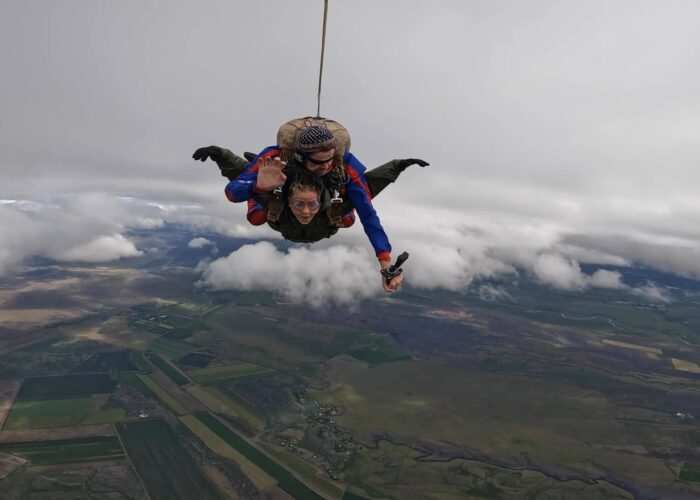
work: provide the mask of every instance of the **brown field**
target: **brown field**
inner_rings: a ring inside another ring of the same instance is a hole
[[[700,366],[697,364],[689,361],[679,360],[681,359],[672,358],[672,362],[675,369],[681,371],[693,373],[700,373]]]
[[[218,454],[226,458],[233,460],[239,464],[243,472],[259,490],[269,490],[275,487],[277,483],[274,479],[240,453],[195,417],[191,415],[187,415],[178,418],[213,451]]]
[[[100,495],[89,495],[90,498],[128,498],[134,500],[147,500],[147,496],[137,478],[126,461],[125,459],[104,461],[97,463],[83,463],[35,466],[16,471],[14,476],[21,476],[17,480],[9,484],[4,484],[3,498],[86,498],[86,492],[107,492]]]
[[[239,498],[238,494],[233,486],[226,476],[215,466],[205,464],[203,466],[203,470],[226,497],[235,500]]]
[[[86,313],[86,310],[76,309],[0,309],[0,322],[9,327],[25,327],[29,325],[33,327],[38,327],[58,321],[62,321],[77,318]]]
[[[96,276],[105,277],[112,277],[116,276],[129,277],[137,277],[143,274],[143,272],[136,269],[101,266],[90,267],[68,266],[64,268],[73,272],[81,272],[92,277]]]
[[[78,329],[71,331],[71,335],[79,339],[84,339],[93,340],[119,347],[127,348],[139,351],[144,350],[151,341],[160,336],[140,329],[133,329],[129,327],[127,322],[124,318],[116,317],[108,320],[100,324],[99,327],[94,326],[87,328]]]
[[[604,344],[623,348],[641,351],[647,353],[659,355],[663,354],[662,350],[658,348],[644,346],[630,343],[613,340],[609,339],[604,339],[603,342]]]
[[[3,479],[15,470],[20,467],[27,463],[27,460],[21,458],[10,454],[6,453],[0,451],[0,479]]]
[[[235,418],[240,417],[235,411],[198,385],[185,386],[185,390],[207,407],[207,408],[215,413]]]
[[[8,414],[11,409],[18,390],[21,384],[21,381],[16,379],[5,379],[0,381],[0,430],[3,427]]]
[[[0,290],[0,305],[6,300],[17,293],[21,293],[41,291],[53,291],[80,285],[81,280],[78,278],[63,278],[65,279],[60,279],[44,281],[34,281],[22,284],[16,288],[7,288]]]
[[[97,436],[113,436],[115,432],[112,424],[99,424],[95,425],[84,425],[54,428],[11,430],[5,430],[0,432],[0,443],[31,441],[44,441],[79,438]]]
[[[259,431],[263,429],[265,425],[262,421],[240,405],[235,402],[215,387],[208,387],[204,388],[198,385],[191,385],[184,388],[201,403],[213,412],[231,417],[235,420],[240,418],[244,421],[253,429]]]
[[[4,329],[0,329],[0,355],[6,354],[22,348],[27,347],[37,342],[48,339],[52,337],[58,338],[63,334],[57,329],[32,328],[32,325],[26,325],[22,328]]]
[[[190,413],[204,410],[204,407],[194,398],[188,393],[184,391],[171,379],[166,375],[159,371],[154,371],[150,376],[164,391],[182,406]]]

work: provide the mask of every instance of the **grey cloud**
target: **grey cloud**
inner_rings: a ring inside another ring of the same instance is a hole
[[[616,286],[615,275],[580,273],[580,263],[641,264],[687,276],[700,277],[700,203],[697,196],[700,126],[698,2],[681,0],[486,2],[396,0],[331,2],[321,113],[344,123],[352,133],[354,154],[370,168],[396,157],[423,157],[432,163],[427,169],[411,168],[374,202],[396,251],[410,250],[406,279],[416,286],[463,289],[479,278],[528,270],[556,287]],[[273,142],[277,126],[290,118],[315,113],[321,13],[320,2],[153,1],[47,2],[9,0],[0,4],[0,55],[6,67],[0,104],[0,198],[23,201],[0,205],[0,275],[8,273],[28,255],[89,257],[99,241],[108,243],[105,256],[135,252],[118,239],[132,226],[150,227],[165,220],[238,237],[274,239],[280,237],[267,228],[253,228],[244,221],[245,206],[229,204],[223,197],[224,182],[214,164],[194,162],[190,155],[199,146],[218,144],[236,151],[259,150]],[[339,244],[357,248],[373,274],[376,267],[364,234],[358,226],[312,248],[328,253]]]
[[[58,260],[76,260],[88,262],[105,262],[142,254],[123,234],[128,227],[151,227],[162,223],[153,212],[136,216],[118,200],[108,196],[93,194],[84,194],[68,197],[57,197],[44,203],[7,203],[0,206],[0,238],[2,249],[0,253],[0,276],[13,271],[28,257],[37,255]]]
[[[496,286],[488,284],[478,286],[477,292],[479,296],[482,300],[493,302],[502,301],[513,301],[512,297],[506,290],[501,287]]]
[[[642,264],[646,266],[687,277],[700,278],[700,244],[696,242],[674,240],[666,241],[662,238],[655,238],[659,241],[651,241],[647,238],[635,238],[625,235],[594,235],[569,235],[564,239],[567,243],[595,251],[619,256],[627,261]]]
[[[671,302],[671,297],[669,293],[663,288],[653,283],[649,282],[641,287],[636,287],[632,292],[648,300],[655,302],[666,303]]]

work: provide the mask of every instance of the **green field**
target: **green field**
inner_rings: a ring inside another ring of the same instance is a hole
[[[679,478],[686,481],[696,482],[700,482],[700,464],[686,463],[683,466],[682,470],[680,471]]]
[[[176,383],[181,386],[189,384],[190,380],[186,377],[177,369],[166,361],[160,356],[156,354],[152,354],[149,356],[149,360],[164,373]]]
[[[348,492],[345,492],[342,498],[342,500],[369,500],[367,498],[351,492],[347,491]]]
[[[365,333],[356,337],[356,343],[360,345],[345,352],[353,357],[370,365],[376,365],[389,362],[410,359],[408,355],[400,349],[396,343],[390,336],[373,333]]]
[[[269,491],[275,488],[277,481],[263,471],[230,445],[193,415],[186,415],[178,419],[191,430],[197,437],[203,441],[210,450],[221,456],[234,461],[240,466],[241,470],[244,474],[255,486],[258,490]]]
[[[145,357],[142,351],[133,351],[133,350],[129,352],[129,357],[133,364],[141,371],[146,373],[150,373],[152,371],[152,367]]]
[[[199,383],[205,384],[209,384],[225,380],[239,378],[268,374],[273,372],[274,370],[256,365],[252,363],[240,363],[230,365],[218,366],[189,371],[188,375]]]
[[[125,372],[118,375],[119,382],[126,384],[134,388],[140,392],[147,397],[155,400],[159,400],[158,395],[147,385],[143,381],[136,373],[130,372]]]
[[[212,362],[215,356],[211,354],[194,352],[188,354],[181,358],[177,362],[177,364],[195,368],[193,369],[202,369]]]
[[[371,365],[376,365],[389,362],[409,359],[411,357],[402,352],[394,349],[386,349],[370,347],[369,348],[359,349],[348,352],[348,354],[359,360],[367,363]]]
[[[101,409],[109,396],[108,394],[102,395],[96,394],[92,396],[77,398],[52,399],[40,401],[16,401],[5,423],[4,429],[9,430],[37,428],[59,427],[83,424],[106,423],[125,420],[126,415],[123,409],[116,408],[110,409]]]
[[[227,302],[232,302],[241,305],[255,305],[259,304],[264,305],[274,305],[275,301],[271,293],[267,292],[251,291],[225,291],[223,292],[216,292],[211,294],[212,298]]]
[[[117,385],[117,381],[106,374],[73,374],[60,376],[32,377],[25,379],[17,396],[17,401],[33,401],[64,398],[72,398],[94,394],[104,394],[111,393]]]
[[[130,323],[130,326],[139,328],[148,332],[159,334],[164,334],[169,332],[172,328],[165,325],[160,324],[149,321],[143,320],[137,320]]]
[[[124,456],[124,452],[119,441],[116,436],[97,436],[81,438],[47,441],[0,443],[0,451],[16,455],[29,461],[34,465],[43,465],[82,462],[89,462],[119,458]]]
[[[176,340],[160,337],[152,342],[148,347],[148,350],[160,355],[169,360],[179,358],[194,350],[198,349],[198,346]]]
[[[167,338],[173,340],[183,340],[193,336],[192,335],[195,333],[195,330],[189,326],[184,327],[177,327],[173,329],[164,336]]]
[[[509,470],[480,462],[458,459],[441,462],[423,462],[416,459],[424,454],[419,451],[385,442],[381,442],[376,448],[354,456],[345,476],[351,484],[359,486],[372,497],[398,499],[406,498],[483,499],[548,499],[633,500],[633,495],[603,481],[591,484],[573,480],[562,482],[555,481],[540,472],[524,470]],[[342,499],[363,499],[360,495],[346,493]]]
[[[206,387],[197,386],[205,393],[214,398],[215,401],[224,405],[230,409],[254,430],[257,431],[262,430],[265,426],[264,422],[251,411],[239,402],[234,400],[231,396],[221,391],[218,387],[212,386],[204,386]],[[216,412],[215,408],[208,408],[213,411]]]
[[[138,379],[154,394],[156,394],[158,399],[165,403],[168,406],[178,415],[184,415],[188,413],[186,409],[159,386],[156,382],[147,375],[137,374]]]
[[[223,498],[218,490],[210,481],[180,442],[176,433],[162,420],[149,420],[123,424],[116,424],[116,428],[130,460],[142,481],[151,500],[192,499],[198,498],[215,499]]]
[[[287,452],[266,444],[261,444],[261,447],[269,454],[275,458],[280,462],[318,487],[326,493],[335,497],[339,497],[343,495],[343,491],[332,483],[317,476],[317,469],[313,467],[303,460]]]
[[[95,353],[77,367],[71,371],[75,373],[96,372],[119,372],[135,370],[139,368],[132,362],[129,351],[118,351],[114,352],[101,352]]]
[[[294,498],[299,499],[321,499],[322,497],[317,494],[295,478],[291,473],[265,455],[246,440],[209,413],[196,413],[195,417],[249,460],[260,468],[266,473],[278,481],[280,487]]]

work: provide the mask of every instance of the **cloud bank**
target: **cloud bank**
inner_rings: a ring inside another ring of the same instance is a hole
[[[264,290],[278,294],[292,302],[309,304],[316,307],[327,304],[348,305],[373,296],[381,289],[380,277],[377,271],[373,269],[366,253],[353,248],[339,246],[323,249],[291,248],[287,253],[279,251],[270,242],[262,242],[244,246],[225,257],[210,263],[203,272],[202,280],[198,285],[215,290],[229,289],[236,290]]]
[[[0,277],[18,269],[24,260],[35,255],[59,261],[108,262],[142,254],[124,234],[128,227],[154,227],[162,224],[162,220],[153,217],[153,213],[142,213],[136,216],[115,197],[97,194],[79,194],[69,197],[58,197],[53,200],[40,203],[6,200],[0,207]]]

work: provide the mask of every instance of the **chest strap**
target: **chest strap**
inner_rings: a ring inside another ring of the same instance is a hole
[[[283,204],[282,189],[278,187],[273,191],[267,210],[267,223],[274,223],[278,222],[281,212],[283,208]]]

